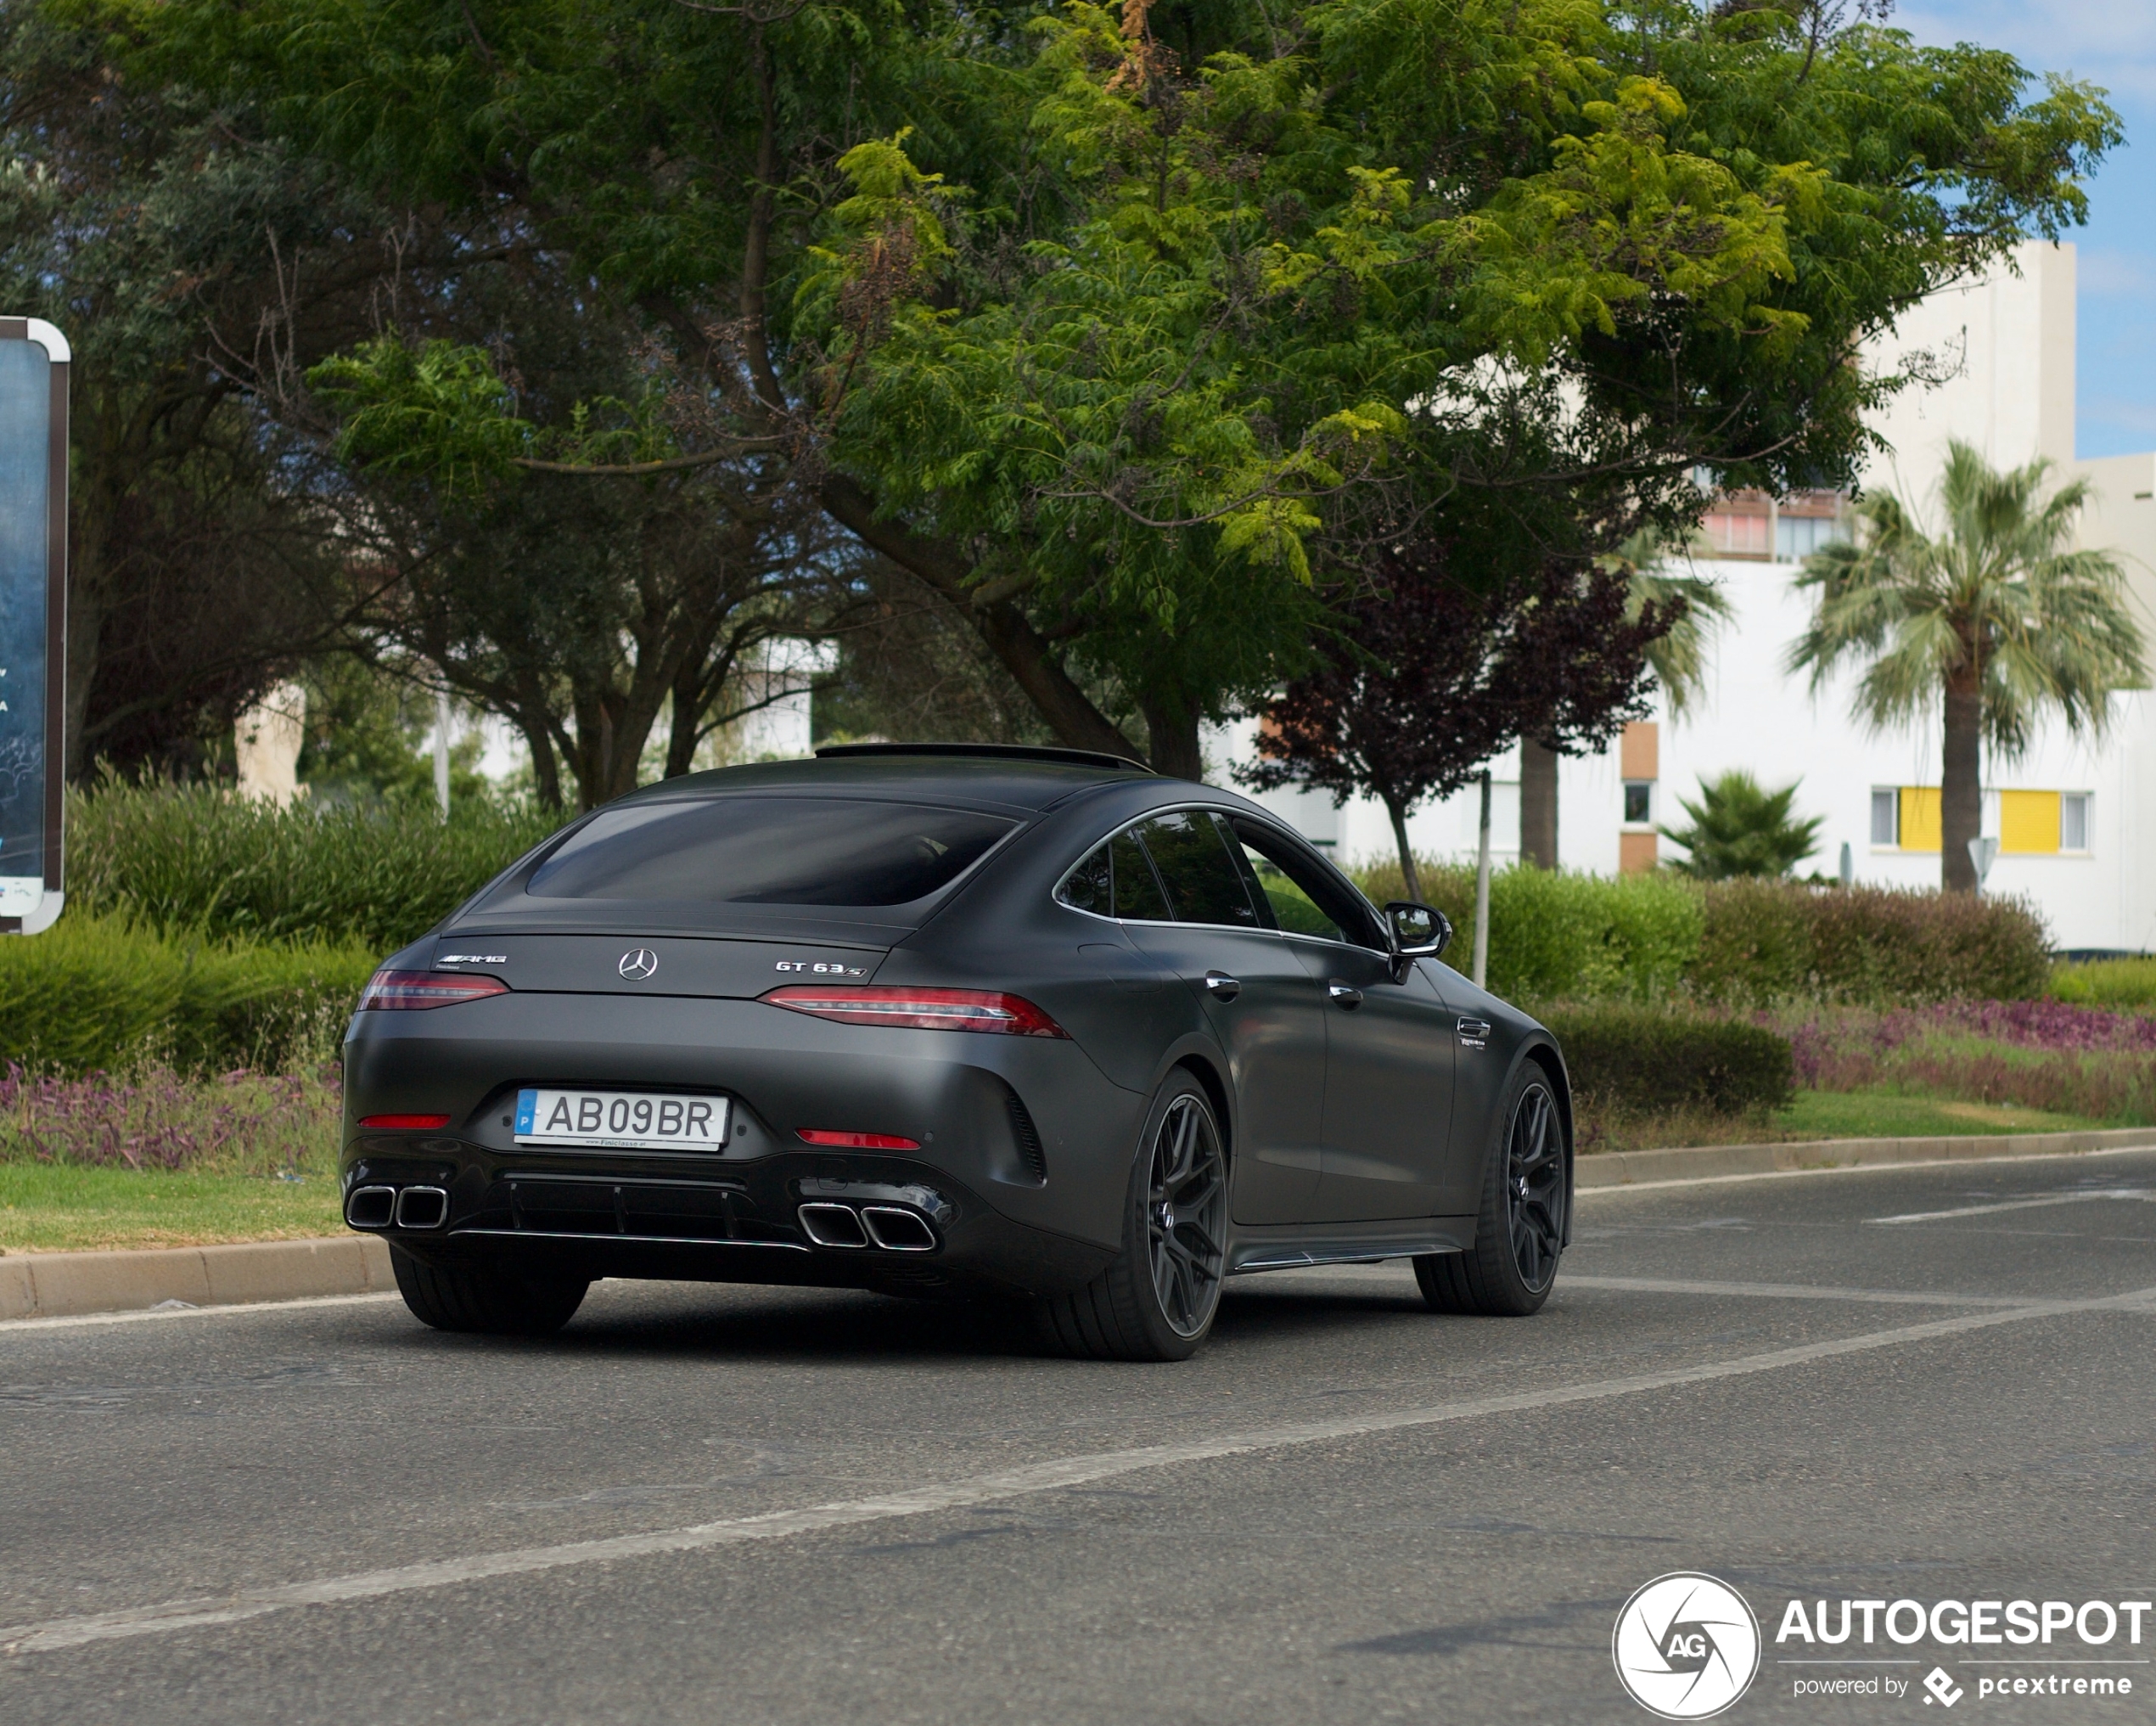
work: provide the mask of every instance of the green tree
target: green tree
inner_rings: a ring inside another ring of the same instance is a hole
[[[1710,782],[1702,777],[1700,801],[1679,800],[1692,824],[1682,829],[1661,827],[1662,834],[1690,852],[1689,858],[1672,862],[1671,868],[1698,879],[1716,880],[1741,876],[1781,877],[1817,849],[1817,835],[1825,818],[1797,820],[1792,815],[1797,783],[1769,793],[1748,771],[1731,768]]]
[[[1195,773],[1200,719],[1295,671],[1322,617],[1314,589],[1412,528],[1508,582],[1562,557],[1582,564],[1643,524],[1681,531],[1704,503],[1686,475],[1700,461],[1747,486],[1844,483],[1865,444],[1861,413],[1905,379],[1860,374],[1845,357],[1911,303],[2025,237],[2080,219],[2080,176],[2118,136],[2115,117],[2088,87],[2056,82],[2035,95],[2011,57],[1968,46],[1933,49],[1827,4],[1706,8],[1674,0],[1374,0],[997,9],[948,4],[688,7],[666,0],[405,0],[368,7],[310,0],[109,0],[153,72],[255,101],[297,149],[328,157],[387,200],[444,210],[575,263],[583,293],[637,318],[708,413],[668,419],[671,447],[628,460],[587,449],[572,403],[520,396],[470,337],[458,364],[415,368],[379,343],[335,377],[351,462],[438,473],[567,465],[625,476],[702,463],[789,485],[957,608],[1064,741],[1131,747],[1093,691],[1120,691],[1143,717],[1156,765]]]
[[[1816,596],[1813,621],[1788,654],[1792,670],[1809,670],[1815,693],[1844,665],[1864,664],[1855,693],[1858,715],[1874,729],[1942,721],[1942,888],[1974,893],[1979,882],[1968,845],[1981,834],[1981,746],[2008,762],[2024,753],[2043,718],[2056,714],[2071,734],[2100,737],[2108,730],[2113,693],[2148,683],[2145,637],[2131,612],[2120,559],[2109,551],[2071,548],[2091,486],[2078,479],[2044,496],[2049,464],[2041,458],[2008,471],[1995,470],[1972,446],[1952,440],[1940,486],[1941,531],[1929,534],[1912,505],[1889,492],[1859,501],[1860,539],[1814,553],[1796,581]]]

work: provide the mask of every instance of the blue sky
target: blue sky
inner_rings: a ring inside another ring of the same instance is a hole
[[[2124,119],[2128,141],[2106,160],[2090,185],[2089,225],[2066,235],[2078,248],[2077,455],[2086,458],[2156,449],[2156,0],[1913,0],[1898,6],[1886,22],[1929,42],[1968,41],[2007,50],[2034,70],[2065,72],[2104,87]]]

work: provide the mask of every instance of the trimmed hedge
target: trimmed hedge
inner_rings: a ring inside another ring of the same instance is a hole
[[[70,910],[53,930],[35,937],[0,942],[0,1063],[69,1077],[163,1062],[185,1072],[293,1070],[334,1058],[343,1029],[377,956],[373,946],[257,946],[166,939],[116,919],[88,917]]]
[[[2059,964],[2051,973],[2047,992],[2052,999],[2076,1004],[2117,1009],[2141,1009],[2156,1005],[2156,958],[2130,958]]]
[[[302,800],[288,807],[234,798],[215,786],[164,784],[135,786],[109,779],[87,794],[70,793],[67,811],[69,914],[119,915],[169,936],[183,933],[226,938],[366,943],[379,951],[392,950],[424,933],[560,824],[557,817],[515,801],[467,804],[444,824],[432,804],[399,800],[376,806],[316,807]]]
[[[1648,1002],[1677,992],[1703,939],[1703,909],[1697,889],[1671,875],[1610,878],[1522,867],[1496,872],[1491,880],[1490,988],[1506,998],[1531,1000],[1619,998]],[[1424,900],[1446,913],[1457,930],[1451,960],[1463,969],[1471,964],[1475,878],[1472,868],[1435,864],[1418,867]],[[1357,879],[1377,904],[1406,896],[1397,863],[1364,870]]]
[[[1964,998],[2023,999],[2041,995],[2052,974],[2047,931],[2034,909],[2020,900],[1756,879],[1696,884],[1666,872],[1612,878],[1516,866],[1491,876],[1489,987],[1503,997],[1530,1001],[1658,1000],[1686,997],[1715,1005],[1760,1008],[1801,1001],[1892,1006]],[[1463,967],[1471,962],[1474,872],[1451,864],[1421,868],[1424,897],[1447,913],[1457,932],[1453,959]],[[1403,896],[1402,874],[1395,863],[1365,869],[1360,881],[1377,902]]]
[[[1543,1020],[1559,1040],[1575,1095],[1583,1108],[1613,1108],[1644,1112],[1694,1107],[1731,1115],[1769,1112],[1787,1106],[1794,1096],[1794,1071],[1791,1040],[1771,1030],[1741,1021],[1676,1015],[1649,1008],[1616,1004],[1545,1014]]]

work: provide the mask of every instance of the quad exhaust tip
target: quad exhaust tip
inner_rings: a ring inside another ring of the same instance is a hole
[[[398,1193],[395,1215],[397,1227],[402,1229],[429,1230],[440,1228],[446,1223],[449,1208],[449,1194],[441,1187],[422,1185],[406,1187]]]
[[[419,1185],[399,1189],[386,1185],[368,1185],[355,1189],[345,1200],[345,1222],[354,1228],[369,1230],[400,1229],[423,1231],[441,1228],[446,1222],[449,1211],[449,1194],[440,1186]]]
[[[862,1249],[872,1246],[891,1252],[923,1252],[934,1251],[938,1241],[928,1221],[911,1211],[894,1206],[872,1206],[859,1208],[833,1202],[813,1202],[799,1206],[798,1215],[803,1229],[813,1244],[827,1248]]]

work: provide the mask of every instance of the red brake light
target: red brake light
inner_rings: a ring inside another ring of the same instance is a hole
[[[358,1010],[430,1009],[508,992],[509,986],[497,979],[486,975],[385,969],[375,973],[367,985],[358,1004]]]
[[[439,1130],[449,1125],[450,1116],[446,1114],[385,1114],[362,1117],[358,1124],[362,1129],[382,1130]]]
[[[878,1133],[803,1128],[797,1130],[797,1137],[807,1144],[821,1146],[895,1150],[919,1150],[918,1142],[910,1138]]]
[[[1068,1035],[1044,1010],[1022,998],[1004,992],[947,988],[882,986],[832,987],[813,985],[789,985],[769,991],[761,998],[772,1004],[843,1023],[1064,1038]]]

